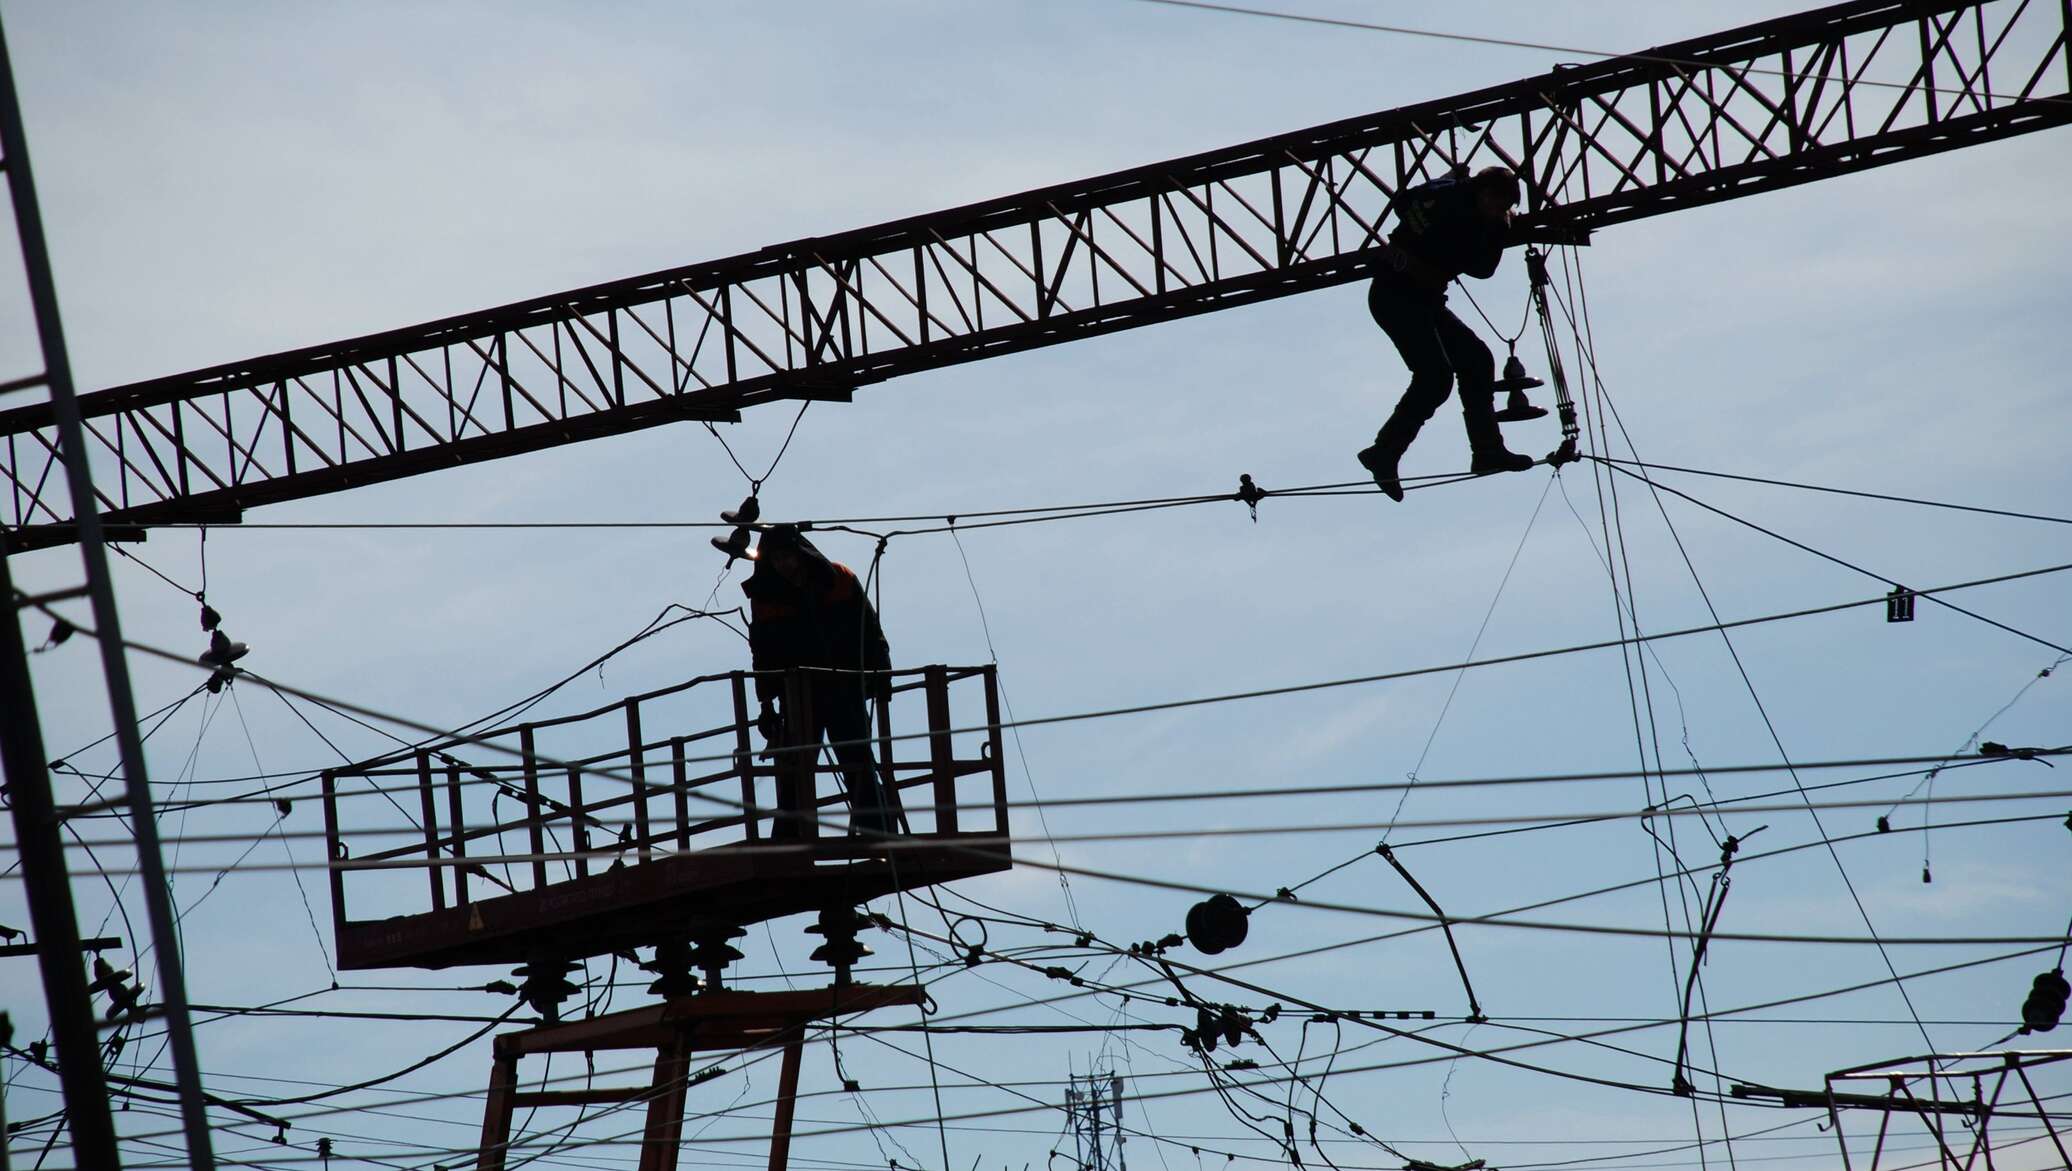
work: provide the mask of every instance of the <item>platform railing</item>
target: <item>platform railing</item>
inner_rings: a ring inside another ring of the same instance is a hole
[[[1008,829],[995,667],[929,666],[873,673],[796,670],[760,673],[784,694],[785,732],[758,748],[754,671],[707,675],[577,714],[516,724],[327,771],[322,784],[334,924],[347,924],[347,880],[384,915],[422,913],[588,877],[595,872],[698,851],[781,847],[816,860],[863,857],[898,848],[899,840],[1004,837]],[[870,697],[874,733],[868,741],[879,783],[903,812],[901,833],[849,833],[842,768],[827,745],[808,735],[815,676],[846,675]],[[990,780],[983,796],[958,789],[969,776]],[[399,811],[415,824],[397,825]]]

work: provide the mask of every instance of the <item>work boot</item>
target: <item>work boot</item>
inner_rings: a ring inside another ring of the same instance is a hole
[[[1470,470],[1476,477],[1501,472],[1522,471],[1530,469],[1537,462],[1532,456],[1512,452],[1501,446],[1474,451]]]
[[[1371,474],[1383,493],[1396,502],[1402,502],[1405,496],[1398,477],[1397,467],[1401,454],[1400,450],[1392,451],[1386,450],[1378,443],[1361,450],[1356,458]]]

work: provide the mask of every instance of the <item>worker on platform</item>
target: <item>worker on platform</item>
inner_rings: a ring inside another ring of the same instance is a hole
[[[757,568],[741,586],[749,601],[749,638],[760,710],[758,726],[769,741],[809,746],[816,753],[823,737],[832,744],[851,807],[851,832],[886,834],[898,832],[902,816],[896,792],[880,784],[868,742],[871,732],[867,701],[889,687],[889,647],[876,615],[854,571],[825,557],[795,526],[781,525],[765,530],[753,555]],[[782,671],[801,667],[810,715],[803,726],[785,727],[799,713],[781,710],[785,687]],[[779,833],[798,828],[778,825]]]
[[[1404,191],[1396,202],[1399,219],[1383,269],[1370,285],[1369,306],[1374,320],[1389,335],[1412,374],[1410,385],[1373,442],[1356,457],[1391,500],[1403,500],[1397,464],[1419,430],[1444,402],[1457,381],[1475,475],[1528,469],[1535,460],[1506,450],[1494,412],[1495,363],[1490,349],[1446,305],[1448,284],[1463,274],[1486,279],[1494,273],[1509,237],[1512,210],[1521,198],[1517,175],[1504,167],[1490,167],[1469,176],[1464,172]]]

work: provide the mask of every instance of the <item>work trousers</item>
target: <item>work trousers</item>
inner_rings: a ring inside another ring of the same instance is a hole
[[[867,700],[861,684],[851,679],[813,679],[809,684],[812,727],[805,729],[805,743],[818,744],[823,738],[832,746],[851,807],[851,823],[854,828],[884,833],[899,832],[903,816],[896,791],[880,784],[868,739],[872,736]]]
[[[1452,392],[1457,381],[1467,437],[1474,453],[1500,451],[1504,447],[1494,405],[1495,362],[1491,350],[1446,306],[1446,296],[1383,280],[1376,280],[1369,293],[1370,314],[1392,341],[1412,375],[1410,384],[1375,438],[1377,446],[1399,455]]]

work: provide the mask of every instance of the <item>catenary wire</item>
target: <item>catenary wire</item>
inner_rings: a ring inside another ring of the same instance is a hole
[[[1859,893],[1801,781],[1796,770],[1788,768],[1788,773],[1841,879],[1853,905],[1875,945],[1880,959],[1887,970],[1897,981],[1897,969],[1884,942],[1880,941],[1875,927]],[[1586,285],[1583,278],[1580,257],[1575,257],[1576,303],[1582,320],[1584,333],[1590,340],[1584,354],[1598,402],[1617,424],[1630,454],[1637,460],[1639,455],[1631,436],[1610,397],[1595,359],[1594,334],[1591,330]],[[1728,631],[1722,628],[1718,633],[1781,760],[1789,766],[1790,759],[1779,734]],[[1717,620],[1717,611],[1688,551],[1653,483],[1644,475],[1613,466],[1614,472],[1638,478],[1649,485],[1655,503],[1698,592],[1709,614]],[[1894,987],[1905,1006],[1909,1016],[1915,1019],[1924,1042],[1930,1052],[1935,1051],[1934,1043],[1925,1026],[1919,1024],[1920,1014],[1904,984],[1896,981]],[[1939,599],[1941,604],[2017,634],[2023,633]],[[1558,289],[1554,295],[1573,329],[1578,316],[1561,297]],[[1568,274],[1571,249],[1564,252],[1564,277]],[[1691,498],[1673,489],[1666,489],[1686,499]]]
[[[1640,468],[1651,471],[1665,471],[1721,479],[1939,509],[2072,526],[2072,518],[2045,514],[2031,513],[1813,484],[1779,479],[1607,456],[1599,456],[1603,463]]]
[[[1427,829],[1485,826],[1562,826],[1630,819],[1703,817],[1722,810],[1764,813],[1804,810],[1807,804],[1745,804],[1746,797],[1685,806],[1667,803],[1613,811],[1505,814],[1400,820],[1099,831],[1075,834],[988,835],[989,840],[1017,844],[1109,842],[1381,831],[1385,834],[1394,826]],[[583,849],[504,854],[476,854],[423,863],[397,859],[282,864],[266,863],[234,868],[246,872],[299,869],[369,870],[467,866],[474,864],[613,859],[638,847],[615,843]],[[1809,807],[1821,811],[2031,801],[2056,801],[2072,797],[2072,788],[1901,798],[1895,803],[1882,798],[1817,802]],[[188,834],[182,840],[196,844],[259,844],[278,837],[308,840],[331,837],[328,831],[279,831],[269,828],[256,833]],[[355,827],[340,837],[419,836],[423,830],[414,826]],[[767,856],[810,850],[810,845],[770,843],[757,846]],[[219,868],[213,863],[168,867],[168,873],[214,873]],[[629,828],[638,822],[585,816],[599,829]],[[127,839],[76,840],[77,847],[117,847],[129,844]],[[2038,752],[2038,757],[2072,755],[2072,748]],[[886,843],[895,855],[900,849],[896,840]]]
[[[1886,603],[1886,597],[1879,596],[1673,630],[1627,639],[1605,640],[1493,657],[1466,664],[1447,664],[1305,683],[1269,687],[1026,719],[1012,723],[1013,727],[1036,727],[1307,693],[1450,672],[1465,665],[1481,667],[1517,663],[1615,648],[1637,642],[1654,642],[1834,613]],[[266,683],[292,695],[458,743],[470,743],[516,756],[515,751],[473,735],[464,735],[339,700],[326,698],[269,679]],[[2072,562],[1913,591],[1925,596],[2072,571]],[[124,640],[126,649],[192,667],[186,656],[132,640]],[[979,732],[1011,726],[1006,722],[948,729],[951,734]],[[730,753],[685,758],[688,764],[731,759]],[[914,740],[941,733],[934,731],[896,735],[893,740]],[[600,775],[629,784],[628,778],[605,772]],[[81,632],[97,638],[98,633],[82,626]],[[721,799],[702,797],[720,804],[730,804]],[[239,673],[263,679],[251,671]]]
[[[1136,0],[1171,7],[1268,18],[1292,22],[1386,33],[1397,35],[1613,59],[1625,59],[1678,66],[1712,68],[1720,62],[1672,57],[1647,51],[1619,52],[1481,35],[1457,33],[1204,2],[1200,0]],[[1879,81],[1867,78],[1854,78],[1852,84],[1874,87],[2011,101],[2014,96],[2000,93],[1939,89],[1933,85]],[[1739,64],[1737,71],[1753,74],[1792,77],[1784,71]],[[2069,99],[2047,96],[2024,99],[2064,105]]]
[[[1906,589],[1899,582],[1844,559],[1825,552],[1704,501],[1674,487],[1656,482],[1644,474],[1614,465],[1612,469],[1618,474],[1638,480],[1656,490],[1674,495],[1700,508],[1857,573],[1898,589]],[[2072,655],[2072,649],[1937,597],[1931,596],[1929,600],[1970,618],[2063,654]]]

